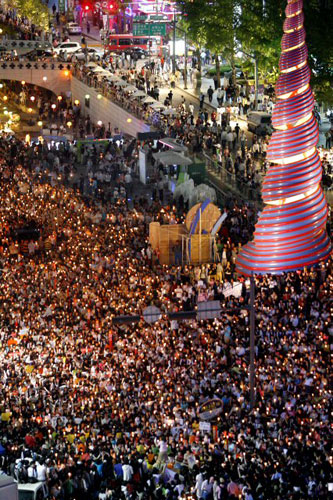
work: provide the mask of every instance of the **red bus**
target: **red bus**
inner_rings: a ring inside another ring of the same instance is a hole
[[[136,48],[140,48],[154,55],[161,55],[162,51],[162,36],[133,36],[133,34],[113,34],[109,36],[108,43],[107,47],[109,51],[124,51],[130,49]]]

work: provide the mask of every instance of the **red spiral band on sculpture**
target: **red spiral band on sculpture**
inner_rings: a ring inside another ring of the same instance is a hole
[[[272,136],[267,151],[267,159],[272,163],[263,182],[262,194],[266,206],[260,216],[255,229],[254,240],[243,247],[237,259],[236,266],[238,272],[245,275],[258,274],[278,274],[317,264],[327,259],[331,251],[331,244],[326,232],[327,212],[327,203],[320,185],[322,174],[321,162],[317,149],[319,135],[318,124],[313,114],[314,100],[310,85],[310,72],[307,62],[308,51],[305,42],[303,4],[302,0],[289,0],[285,11],[287,17],[283,26],[282,50],[279,66],[281,72],[276,85],[277,102],[273,112],[272,121],[275,131]]]
[[[275,87],[275,91],[277,98],[282,98],[290,93],[299,92],[303,87],[308,85],[310,81],[310,76],[311,76],[309,67],[307,65],[291,73],[282,73],[279,77]]]

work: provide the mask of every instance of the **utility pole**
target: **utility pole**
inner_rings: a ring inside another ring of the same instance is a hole
[[[184,87],[185,91],[188,87],[187,86],[187,35],[185,30],[184,32],[184,41],[185,45],[184,52]]]
[[[259,88],[258,69],[258,59],[257,54],[255,51],[253,55],[241,50],[245,55],[254,61],[254,70],[255,90],[255,100],[254,104],[255,106],[255,110],[257,110],[258,106],[258,92]]]
[[[250,371],[249,375],[250,383],[250,406],[252,410],[255,403],[255,282],[253,272],[250,279]]]
[[[254,61],[255,80],[255,110],[259,109],[258,108],[258,88],[259,84],[258,77],[258,61],[256,52],[255,52],[253,57]]]

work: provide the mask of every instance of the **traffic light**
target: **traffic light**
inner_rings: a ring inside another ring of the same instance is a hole
[[[82,2],[82,9],[84,13],[87,13],[92,10],[92,3],[88,0],[86,0]]]
[[[113,15],[117,14],[119,10],[119,5],[117,1],[111,1],[108,5],[108,9],[110,14]]]

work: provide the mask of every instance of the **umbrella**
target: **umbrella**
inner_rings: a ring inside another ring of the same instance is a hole
[[[134,97],[146,97],[146,93],[140,90],[138,90],[131,96]]]
[[[124,91],[130,92],[131,91],[135,91],[136,89],[136,87],[132,85],[128,85],[128,86],[124,88]]]
[[[156,103],[156,100],[149,96],[147,97],[143,100],[144,105],[145,104]]]
[[[102,72],[109,73],[109,71],[105,69],[100,66],[96,66],[92,68],[92,71],[95,72]]]
[[[120,86],[127,86],[128,84],[129,83],[123,80],[117,80],[115,83],[115,85]]]
[[[176,113],[176,110],[173,108],[169,108],[165,109],[162,113],[165,115],[171,115]]]
[[[163,104],[159,103],[157,101],[155,102],[151,105],[152,110],[153,109],[165,109],[165,106]]]
[[[110,72],[107,78],[107,80],[111,81],[118,80],[119,78],[119,77],[111,73]]]

